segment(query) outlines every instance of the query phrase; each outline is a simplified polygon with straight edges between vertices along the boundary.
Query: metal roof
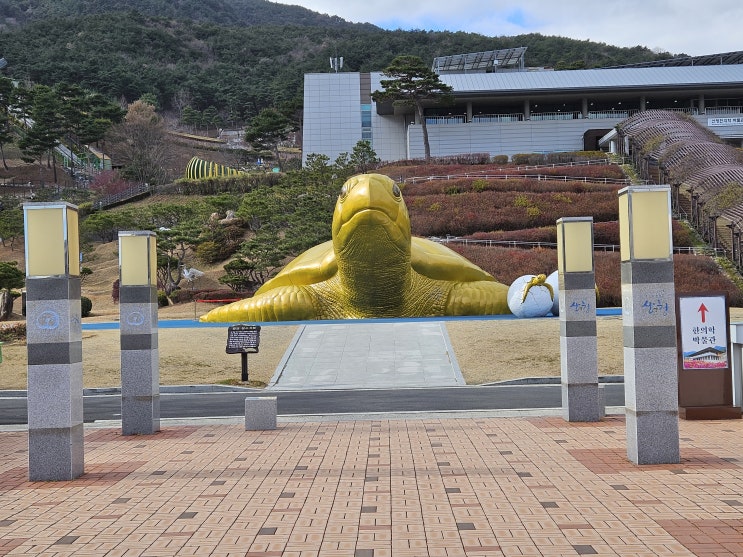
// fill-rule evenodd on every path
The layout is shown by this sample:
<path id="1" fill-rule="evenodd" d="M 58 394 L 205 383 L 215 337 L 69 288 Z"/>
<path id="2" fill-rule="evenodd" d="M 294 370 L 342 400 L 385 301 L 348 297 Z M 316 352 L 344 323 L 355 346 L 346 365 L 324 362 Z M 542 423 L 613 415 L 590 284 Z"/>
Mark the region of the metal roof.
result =
<path id="1" fill-rule="evenodd" d="M 717 85 L 737 85 L 743 87 L 743 64 L 737 65 L 602 69 L 555 71 L 538 71 L 487 73 L 445 74 L 440 76 L 441 81 L 453 87 L 455 94 L 504 94 L 544 92 L 551 93 L 572 91 L 665 88 L 677 89 L 687 87 L 713 87 Z"/>

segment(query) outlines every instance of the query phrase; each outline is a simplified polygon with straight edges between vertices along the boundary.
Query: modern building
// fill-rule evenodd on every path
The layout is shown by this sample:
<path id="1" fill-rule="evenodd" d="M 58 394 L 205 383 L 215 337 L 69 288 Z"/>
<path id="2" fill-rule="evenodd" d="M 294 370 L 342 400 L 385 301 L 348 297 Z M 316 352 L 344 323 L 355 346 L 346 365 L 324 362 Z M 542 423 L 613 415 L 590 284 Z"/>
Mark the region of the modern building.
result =
<path id="1" fill-rule="evenodd" d="M 622 120 L 640 111 L 662 109 L 685 112 L 732 144 L 741 147 L 743 140 L 743 52 L 684 59 L 674 59 L 674 63 L 599 69 L 558 71 L 526 68 L 523 63 L 525 48 L 437 58 L 432 65 L 442 81 L 454 89 L 455 104 L 446 107 L 429 105 L 425 113 L 432 157 L 443 157 L 468 153 L 486 153 L 492 156 L 596 149 L 600 138 Z M 424 158 L 422 128 L 413 110 L 373 103 L 370 93 L 381 88 L 382 73 L 306 73 L 304 83 L 303 154 L 325 154 L 333 161 L 341 153 L 350 152 L 359 140 L 369 140 L 382 161 Z"/>

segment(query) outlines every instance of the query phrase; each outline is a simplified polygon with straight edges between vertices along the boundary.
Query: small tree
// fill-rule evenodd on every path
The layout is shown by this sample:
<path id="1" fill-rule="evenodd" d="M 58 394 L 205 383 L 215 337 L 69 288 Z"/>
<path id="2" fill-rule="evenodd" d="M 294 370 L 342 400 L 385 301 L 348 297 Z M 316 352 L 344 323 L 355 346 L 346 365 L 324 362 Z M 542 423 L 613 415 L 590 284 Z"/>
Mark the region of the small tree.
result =
<path id="1" fill-rule="evenodd" d="M 392 102 L 397 105 L 415 107 L 422 128 L 426 163 L 430 160 L 430 147 L 426 122 L 424 112 L 424 103 L 433 102 L 440 104 L 449 104 L 453 102 L 452 87 L 440 81 L 439 76 L 433 71 L 417 56 L 404 55 L 396 57 L 387 68 L 383 71 L 383 75 L 390 78 L 380 80 L 383 91 L 376 90 L 372 94 L 372 99 L 376 102 Z"/>
<path id="2" fill-rule="evenodd" d="M 281 169 L 281 161 L 279 149 L 280 142 L 287 139 L 291 130 L 291 122 L 286 116 L 277 110 L 272 108 L 265 108 L 250 121 L 250 125 L 245 129 L 245 139 L 256 150 L 272 150 L 278 165 Z"/>
<path id="3" fill-rule="evenodd" d="M 44 156 L 47 155 L 47 167 L 51 166 L 50 161 L 54 160 L 54 180 L 57 181 L 56 160 L 52 155 L 52 151 L 59 143 L 59 137 L 61 136 L 63 119 L 59 113 L 60 103 L 56 94 L 50 87 L 39 85 L 30 90 L 24 92 L 29 96 L 22 102 L 30 106 L 28 114 L 30 118 L 27 122 L 27 126 L 18 142 L 18 146 L 22 153 L 21 159 L 25 162 L 39 161 L 40 175 Z"/>
<path id="4" fill-rule="evenodd" d="M 113 127 L 109 136 L 109 142 L 115 157 L 123 163 L 122 177 L 140 183 L 161 184 L 165 182 L 167 177 L 166 168 L 170 154 L 167 149 L 165 121 L 156 113 L 154 106 L 139 99 L 130 105 L 125 118 L 122 123 Z"/>
<path id="5" fill-rule="evenodd" d="M 5 247 L 6 241 L 10 240 L 10 245 L 11 251 L 14 250 L 16 240 L 23 237 L 24 231 L 24 220 L 22 208 L 17 206 L 8 206 L 15 201 L 6 197 L 2 202 L 4 207 L 0 212 L 0 242 Z"/>
<path id="6" fill-rule="evenodd" d="M 330 160 L 327 155 L 314 153 L 307 154 L 304 170 L 305 176 L 311 181 L 324 183 L 330 181 L 332 176 L 332 169 L 330 165 Z"/>
<path id="7" fill-rule="evenodd" d="M 7 170 L 9 169 L 5 156 L 4 145 L 12 143 L 14 137 L 12 127 L 10 108 L 12 100 L 14 87 L 12 81 L 8 78 L 4 77 L 0 77 L 0 154 L 4 168 Z"/>
<path id="8" fill-rule="evenodd" d="M 17 266 L 17 262 L 0 262 L 0 320 L 7 320 L 12 313 L 14 297 L 11 292 L 11 289 L 22 288 L 25 283 L 25 274 Z"/>
<path id="9" fill-rule="evenodd" d="M 354 168 L 355 172 L 364 173 L 376 167 L 380 160 L 369 141 L 365 140 L 359 140 L 353 148 L 350 158 L 350 163 Z"/>
<path id="10" fill-rule="evenodd" d="M 261 230 L 251 239 L 244 242 L 241 246 L 239 252 L 241 256 L 253 265 L 252 278 L 257 285 L 261 285 L 269 279 L 278 269 L 282 265 L 282 261 L 287 255 L 286 249 L 278 235 L 274 232 L 266 230 Z"/>
<path id="11" fill-rule="evenodd" d="M 244 292 L 259 284 L 259 279 L 256 275 L 256 264 L 241 258 L 237 258 L 224 265 L 224 270 L 226 274 L 218 278 L 219 282 L 226 285 L 236 292 Z"/>

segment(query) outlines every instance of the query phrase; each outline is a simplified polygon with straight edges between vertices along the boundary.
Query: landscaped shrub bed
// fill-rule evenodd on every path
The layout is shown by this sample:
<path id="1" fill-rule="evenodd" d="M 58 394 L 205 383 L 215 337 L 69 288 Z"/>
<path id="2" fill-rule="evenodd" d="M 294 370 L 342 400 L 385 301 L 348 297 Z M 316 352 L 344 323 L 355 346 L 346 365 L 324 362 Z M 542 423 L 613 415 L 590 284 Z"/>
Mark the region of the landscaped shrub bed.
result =
<path id="1" fill-rule="evenodd" d="M 402 187 L 406 200 L 416 196 L 439 194 L 468 193 L 469 192 L 480 193 L 484 191 L 512 191 L 534 193 L 577 193 L 607 191 L 616 192 L 624 186 L 620 184 L 605 184 L 579 181 L 547 180 L 541 180 L 534 178 L 496 178 L 469 177 L 446 180 L 436 180 L 411 183 L 407 183 Z"/>
<path id="2" fill-rule="evenodd" d="M 586 177 L 625 178 L 624 174 L 618 165 L 605 164 L 544 166 L 552 163 L 542 162 L 537 164 L 540 168 L 533 168 L 525 169 L 516 164 L 499 162 L 494 158 L 492 163 L 478 164 L 462 164 L 458 163 L 446 164 L 431 164 L 425 165 L 414 161 L 400 162 L 386 165 L 376 170 L 398 181 L 414 177 L 439 176 L 454 176 L 464 174 L 517 174 L 522 173 L 543 174 Z"/>
<path id="3" fill-rule="evenodd" d="M 477 245 L 449 244 L 451 248 L 491 274 L 501 283 L 509 285 L 520 276 L 530 274 L 544 274 L 548 275 L 557 269 L 557 251 L 550 249 L 534 249 L 528 250 L 481 246 Z M 722 291 L 727 292 L 731 306 L 743 306 L 743 295 L 740 290 L 727 276 L 723 274 L 714 259 L 704 256 L 677 254 L 674 258 L 675 288 L 677 293 L 691 292 Z M 603 307 L 621 307 L 621 283 L 620 254 L 616 252 L 595 252 L 595 276 L 599 294 L 598 306 Z"/>
<path id="4" fill-rule="evenodd" d="M 625 179 L 626 177 L 618 165 L 579 165 L 571 166 L 543 167 L 531 169 L 525 169 L 519 170 L 514 168 L 512 173 L 519 173 L 538 174 L 556 176 L 564 176 L 581 177 L 597 179 Z M 508 174 L 508 168 L 504 168 L 502 172 Z"/>
<path id="5" fill-rule="evenodd" d="M 518 230 L 503 230 L 487 232 L 477 232 L 464 237 L 467 239 L 478 240 L 507 241 L 532 242 L 547 242 L 556 243 L 556 225 L 534 228 L 529 228 Z M 619 245 L 619 223 L 616 221 L 594 222 L 594 244 L 605 245 Z M 672 222 L 673 243 L 674 247 L 690 247 L 694 245 L 693 233 L 688 227 L 677 221 Z"/>
<path id="6" fill-rule="evenodd" d="M 618 208 L 616 191 L 600 191 L 580 194 L 568 193 L 529 193 L 484 191 L 479 193 L 464 193 L 457 195 L 440 194 L 425 196 L 416 196 L 408 201 L 408 206 L 413 234 L 420 236 L 468 235 L 479 231 L 514 230 L 554 225 L 557 218 L 575 216 L 593 216 L 595 222 L 616 220 Z"/>

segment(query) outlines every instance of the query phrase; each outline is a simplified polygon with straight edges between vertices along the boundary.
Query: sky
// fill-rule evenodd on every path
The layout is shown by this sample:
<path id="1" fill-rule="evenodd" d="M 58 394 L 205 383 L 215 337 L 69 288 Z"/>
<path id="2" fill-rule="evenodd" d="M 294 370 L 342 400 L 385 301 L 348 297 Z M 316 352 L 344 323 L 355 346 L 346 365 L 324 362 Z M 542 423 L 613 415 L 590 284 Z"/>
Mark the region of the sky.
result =
<path id="1" fill-rule="evenodd" d="M 622 47 L 644 46 L 657 51 L 665 51 L 675 54 L 701 55 L 743 50 L 743 0 L 631 0 L 602 2 L 587 0 L 377 0 L 344 0 L 277 0 L 282 3 L 302 6 L 317 12 L 337 16 L 349 21 L 372 23 L 385 29 L 456 31 L 472 32 L 494 37 L 538 33 L 599 42 Z"/>

